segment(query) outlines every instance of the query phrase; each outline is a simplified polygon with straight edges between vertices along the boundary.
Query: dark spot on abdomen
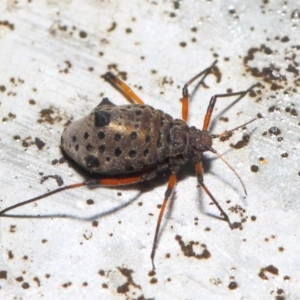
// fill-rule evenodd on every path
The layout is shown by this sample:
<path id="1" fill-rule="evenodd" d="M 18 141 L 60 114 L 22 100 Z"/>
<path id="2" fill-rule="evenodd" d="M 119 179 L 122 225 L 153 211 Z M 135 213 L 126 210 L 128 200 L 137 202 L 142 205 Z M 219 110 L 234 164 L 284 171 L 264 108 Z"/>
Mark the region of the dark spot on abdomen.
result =
<path id="1" fill-rule="evenodd" d="M 101 131 L 99 131 L 98 134 L 98 138 L 100 139 L 104 139 L 105 137 L 105 133 Z"/>
<path id="2" fill-rule="evenodd" d="M 128 154 L 130 158 L 134 158 L 136 156 L 137 152 L 134 150 L 130 150 Z"/>
<path id="3" fill-rule="evenodd" d="M 88 144 L 86 147 L 87 152 L 88 151 L 91 151 L 93 148 L 91 144 Z"/>
<path id="4" fill-rule="evenodd" d="M 105 145 L 100 145 L 98 149 L 99 152 L 102 153 L 105 151 L 106 147 Z"/>
<path id="5" fill-rule="evenodd" d="M 171 135 L 169 133 L 167 136 L 167 142 L 170 146 L 172 143 Z"/>
<path id="6" fill-rule="evenodd" d="M 86 164 L 87 167 L 90 168 L 96 168 L 100 166 L 100 162 L 99 162 L 98 158 L 92 155 L 90 155 L 85 158 Z"/>
<path id="7" fill-rule="evenodd" d="M 117 135 L 116 133 L 114 137 L 115 141 L 120 141 L 121 140 L 121 136 L 118 132 Z"/>
<path id="8" fill-rule="evenodd" d="M 133 140 L 137 138 L 137 134 L 134 130 L 132 133 L 131 131 L 130 138 Z"/>
<path id="9" fill-rule="evenodd" d="M 115 156 L 120 156 L 122 154 L 122 150 L 120 148 L 116 148 L 114 151 Z"/>
<path id="10" fill-rule="evenodd" d="M 95 111 L 94 116 L 94 125 L 97 127 L 103 127 L 109 125 L 110 121 L 111 114 L 105 111 Z"/>

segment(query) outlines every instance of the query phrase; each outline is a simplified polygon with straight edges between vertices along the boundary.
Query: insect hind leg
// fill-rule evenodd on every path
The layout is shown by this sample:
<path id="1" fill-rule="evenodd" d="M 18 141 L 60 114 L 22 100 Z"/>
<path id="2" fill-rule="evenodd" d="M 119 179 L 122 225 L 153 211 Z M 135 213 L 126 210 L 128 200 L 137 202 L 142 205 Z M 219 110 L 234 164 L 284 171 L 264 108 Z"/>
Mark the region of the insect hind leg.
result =
<path id="1" fill-rule="evenodd" d="M 97 179 L 91 179 L 84 182 L 73 184 L 56 189 L 25 201 L 23 201 L 5 208 L 0 211 L 0 217 L 14 217 L 14 215 L 7 215 L 6 213 L 19 207 L 44 199 L 48 197 L 66 190 L 73 189 L 85 186 L 91 187 L 102 186 L 112 187 L 116 186 L 127 185 L 138 183 L 143 181 L 148 180 L 156 176 L 156 171 L 150 170 L 142 174 L 135 174 L 122 177 L 112 177 Z"/>
<path id="2" fill-rule="evenodd" d="M 151 255 L 151 259 L 152 263 L 153 271 L 155 270 L 155 266 L 154 262 L 155 254 L 157 246 L 158 240 L 158 236 L 162 219 L 164 214 L 165 209 L 168 201 L 175 187 L 177 178 L 176 173 L 172 173 L 169 178 L 168 186 L 166 191 L 165 193 L 165 197 L 162 205 L 160 211 L 155 232 Z"/>
<path id="3" fill-rule="evenodd" d="M 133 92 L 131 88 L 120 79 L 112 73 L 111 72 L 107 72 L 104 76 L 105 79 L 114 85 L 132 102 L 142 105 L 144 104 L 143 100 L 142 100 Z"/>

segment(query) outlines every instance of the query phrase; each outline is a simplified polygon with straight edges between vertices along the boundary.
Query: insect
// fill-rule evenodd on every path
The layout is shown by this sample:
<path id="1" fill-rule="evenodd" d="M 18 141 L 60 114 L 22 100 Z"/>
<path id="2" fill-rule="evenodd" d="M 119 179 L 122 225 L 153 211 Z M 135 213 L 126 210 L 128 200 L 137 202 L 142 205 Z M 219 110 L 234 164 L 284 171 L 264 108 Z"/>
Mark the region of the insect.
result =
<path id="1" fill-rule="evenodd" d="M 203 182 L 202 152 L 209 151 L 215 153 L 227 164 L 239 179 L 246 193 L 245 186 L 236 172 L 217 152 L 212 146 L 212 139 L 219 136 L 210 134 L 208 130 L 213 110 L 217 99 L 234 96 L 244 97 L 251 88 L 245 91 L 226 94 L 219 94 L 212 97 L 208 106 L 203 125 L 202 130 L 187 124 L 189 102 L 188 86 L 197 79 L 201 78 L 200 83 L 204 81 L 205 77 L 214 70 L 217 60 L 212 65 L 189 80 L 184 86 L 182 92 L 182 119 L 175 119 L 162 111 L 147 105 L 123 82 L 110 72 L 106 73 L 104 77 L 136 104 L 116 106 L 106 98 L 88 115 L 65 128 L 61 138 L 61 147 L 68 157 L 90 173 L 101 175 L 97 179 L 93 178 L 81 183 L 77 183 L 62 187 L 39 196 L 13 205 L 0 211 L 0 217 L 11 216 L 5 213 L 16 208 L 66 190 L 84 186 L 115 186 L 132 184 L 152 179 L 160 172 L 168 169 L 170 173 L 168 184 L 158 218 L 152 247 L 151 258 L 153 270 L 155 270 L 154 259 L 157 246 L 161 222 L 168 202 L 176 184 L 177 175 L 181 167 L 190 160 L 195 163 L 197 181 L 216 206 L 225 220 L 233 228 L 228 216 Z"/>

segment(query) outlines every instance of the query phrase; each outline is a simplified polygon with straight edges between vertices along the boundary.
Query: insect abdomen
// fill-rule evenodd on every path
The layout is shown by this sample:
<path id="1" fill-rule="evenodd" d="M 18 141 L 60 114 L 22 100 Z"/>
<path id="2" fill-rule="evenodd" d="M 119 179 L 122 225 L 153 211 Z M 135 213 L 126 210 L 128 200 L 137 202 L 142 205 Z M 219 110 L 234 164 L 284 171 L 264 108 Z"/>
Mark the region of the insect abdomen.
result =
<path id="1" fill-rule="evenodd" d="M 175 120 L 170 116 L 147 105 L 134 105 L 114 106 L 103 101 L 87 116 L 78 121 L 73 123 L 66 128 L 62 137 L 62 147 L 66 154 L 88 171 L 96 173 L 107 174 L 119 174 L 137 172 L 162 163 L 172 154 L 172 137 L 170 133 L 172 129 L 181 120 Z"/>

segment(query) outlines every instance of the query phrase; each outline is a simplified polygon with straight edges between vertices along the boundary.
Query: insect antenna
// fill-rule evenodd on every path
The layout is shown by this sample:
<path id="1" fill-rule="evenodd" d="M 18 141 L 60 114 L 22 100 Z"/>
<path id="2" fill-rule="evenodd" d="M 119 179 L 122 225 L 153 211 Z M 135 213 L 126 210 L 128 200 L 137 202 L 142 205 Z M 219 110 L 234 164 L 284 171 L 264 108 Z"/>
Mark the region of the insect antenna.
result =
<path id="1" fill-rule="evenodd" d="M 243 188 L 245 194 L 247 197 L 247 191 L 245 186 L 241 178 L 234 168 L 227 162 L 229 161 L 226 161 L 222 155 L 218 153 L 215 149 L 212 148 L 208 150 L 210 151 L 217 155 L 218 157 L 219 158 L 227 165 L 229 169 L 233 172 L 240 182 Z"/>
<path id="2" fill-rule="evenodd" d="M 227 136 L 228 134 L 233 132 L 239 129 L 244 127 L 249 124 L 255 121 L 256 120 L 258 119 L 256 118 L 253 119 L 245 123 L 244 124 L 234 128 L 235 129 L 228 130 L 230 131 L 224 131 L 223 133 L 219 134 L 211 134 L 211 137 L 214 138 L 218 138 L 223 136 Z"/>
<path id="3" fill-rule="evenodd" d="M 225 158 L 214 149 L 212 148 L 207 149 L 212 152 L 218 156 L 227 166 L 235 175 L 237 177 L 241 184 L 244 190 L 245 195 L 247 195 L 247 191 L 245 186 L 241 178 L 234 168 L 233 168 Z M 211 137 L 214 138 L 223 137 L 221 136 L 227 135 L 232 132 L 244 127 L 245 126 L 255 121 L 258 118 L 255 118 L 251 120 L 242 125 L 238 126 L 231 130 L 223 132 L 222 134 L 212 134 Z"/>

